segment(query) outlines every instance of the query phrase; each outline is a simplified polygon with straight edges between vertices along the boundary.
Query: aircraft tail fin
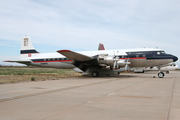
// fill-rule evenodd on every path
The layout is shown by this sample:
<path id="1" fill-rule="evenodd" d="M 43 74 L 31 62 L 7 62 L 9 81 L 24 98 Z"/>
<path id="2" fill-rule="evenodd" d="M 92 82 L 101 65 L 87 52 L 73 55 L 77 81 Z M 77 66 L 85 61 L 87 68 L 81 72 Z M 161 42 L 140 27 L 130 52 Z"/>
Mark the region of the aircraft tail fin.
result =
<path id="1" fill-rule="evenodd" d="M 31 57 L 31 54 L 40 53 L 36 51 L 32 44 L 30 37 L 26 35 L 27 36 L 22 37 L 21 46 L 20 54 L 20 58 L 24 58 Z"/>
<path id="2" fill-rule="evenodd" d="M 98 50 L 105 50 L 105 47 L 103 43 L 99 43 Z"/>
<path id="3" fill-rule="evenodd" d="M 98 50 L 105 50 L 105 47 L 103 43 L 99 43 Z"/>

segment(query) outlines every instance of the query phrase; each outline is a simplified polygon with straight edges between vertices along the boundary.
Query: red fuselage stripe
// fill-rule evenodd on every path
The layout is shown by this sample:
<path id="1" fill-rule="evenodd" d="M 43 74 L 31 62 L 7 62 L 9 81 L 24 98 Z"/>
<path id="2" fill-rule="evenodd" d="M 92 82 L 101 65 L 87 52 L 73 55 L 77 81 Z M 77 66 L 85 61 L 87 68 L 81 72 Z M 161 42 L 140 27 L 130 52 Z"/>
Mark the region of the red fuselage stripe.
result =
<path id="1" fill-rule="evenodd" d="M 122 59 L 146 59 L 146 57 L 134 57 L 132 58 L 119 58 Z"/>
<path id="2" fill-rule="evenodd" d="M 38 63 L 51 62 L 70 62 L 74 60 L 55 60 L 53 61 L 33 61 L 33 63 Z M 122 59 L 146 59 L 146 57 L 135 57 L 133 58 L 119 58 Z"/>
<path id="3" fill-rule="evenodd" d="M 53 61 L 33 61 L 33 63 L 38 63 L 51 62 L 70 62 L 74 60 L 55 60 Z"/>

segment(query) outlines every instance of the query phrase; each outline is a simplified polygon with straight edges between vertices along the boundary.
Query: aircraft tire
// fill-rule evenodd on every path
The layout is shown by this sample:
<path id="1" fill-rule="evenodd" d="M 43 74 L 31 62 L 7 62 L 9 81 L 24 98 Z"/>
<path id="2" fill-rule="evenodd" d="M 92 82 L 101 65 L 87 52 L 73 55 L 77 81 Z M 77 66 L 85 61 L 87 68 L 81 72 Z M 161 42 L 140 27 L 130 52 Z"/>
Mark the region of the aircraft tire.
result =
<path id="1" fill-rule="evenodd" d="M 169 71 L 166 71 L 166 74 L 169 74 Z"/>
<path id="2" fill-rule="evenodd" d="M 95 71 L 93 71 L 92 74 L 93 77 L 98 77 L 99 76 L 99 72 Z"/>
<path id="3" fill-rule="evenodd" d="M 159 72 L 158 75 L 159 78 L 163 78 L 164 77 L 164 73 L 163 72 Z"/>

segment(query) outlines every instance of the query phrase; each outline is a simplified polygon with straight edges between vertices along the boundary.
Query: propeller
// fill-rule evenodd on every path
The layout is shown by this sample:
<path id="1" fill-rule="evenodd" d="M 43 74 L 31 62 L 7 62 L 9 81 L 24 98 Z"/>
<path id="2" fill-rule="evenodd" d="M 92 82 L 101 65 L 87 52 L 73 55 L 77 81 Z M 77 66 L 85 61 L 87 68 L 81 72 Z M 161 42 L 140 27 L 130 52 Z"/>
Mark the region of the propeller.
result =
<path id="1" fill-rule="evenodd" d="M 118 63 L 117 62 L 119 61 L 119 57 L 116 57 L 115 52 L 116 51 L 112 51 L 114 52 L 114 59 L 113 57 L 114 61 L 113 68 L 115 70 L 119 69 Z"/>
<path id="2" fill-rule="evenodd" d="M 125 63 L 125 72 L 127 72 L 128 71 L 129 73 L 130 69 L 129 65 L 130 63 L 128 58 L 127 61 Z"/>
<path id="3" fill-rule="evenodd" d="M 119 69 L 118 63 L 119 59 L 120 58 L 115 56 L 114 59 L 113 69 L 115 70 Z"/>

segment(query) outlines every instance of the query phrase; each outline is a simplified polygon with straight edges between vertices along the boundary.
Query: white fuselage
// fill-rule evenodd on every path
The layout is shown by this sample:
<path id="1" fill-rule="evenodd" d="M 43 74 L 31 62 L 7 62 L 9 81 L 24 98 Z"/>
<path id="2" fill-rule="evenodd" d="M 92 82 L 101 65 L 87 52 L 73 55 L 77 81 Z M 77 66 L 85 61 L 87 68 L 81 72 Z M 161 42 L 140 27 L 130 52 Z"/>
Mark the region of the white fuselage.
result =
<path id="1" fill-rule="evenodd" d="M 57 68 L 63 68 L 71 69 L 76 67 L 70 63 L 72 63 L 72 60 L 69 60 L 64 56 L 58 53 L 32 53 L 30 54 L 21 54 L 20 60 L 23 61 L 31 61 L 31 65 L 36 66 L 48 67 Z M 108 56 L 127 56 L 127 52 L 131 52 L 146 51 L 164 51 L 160 49 L 121 49 L 119 50 L 112 50 L 88 51 L 83 51 L 77 52 L 84 55 L 92 57 L 93 56 L 101 54 L 108 54 Z M 160 64 L 164 64 L 174 61 L 171 59 L 156 59 L 148 60 L 144 57 L 134 57 L 132 58 L 118 58 L 120 59 L 124 59 L 128 60 L 131 64 L 128 66 L 133 67 L 146 67 L 155 66 Z"/>

